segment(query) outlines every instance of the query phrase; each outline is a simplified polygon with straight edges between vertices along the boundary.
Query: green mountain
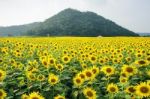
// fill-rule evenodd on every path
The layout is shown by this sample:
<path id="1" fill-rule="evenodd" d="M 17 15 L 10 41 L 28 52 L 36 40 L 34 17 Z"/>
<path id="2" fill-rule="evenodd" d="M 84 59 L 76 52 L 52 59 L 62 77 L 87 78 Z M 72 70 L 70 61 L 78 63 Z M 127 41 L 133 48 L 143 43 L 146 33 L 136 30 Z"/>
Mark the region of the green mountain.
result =
<path id="1" fill-rule="evenodd" d="M 18 25 L 5 27 L 0 27 L 0 36 L 18 36 L 23 35 L 29 30 L 39 26 L 40 24 L 40 22 L 36 22 L 34 23 L 22 25 Z"/>
<path id="2" fill-rule="evenodd" d="M 150 36 L 150 33 L 136 33 L 139 34 L 141 36 Z"/>
<path id="3" fill-rule="evenodd" d="M 4 28 L 9 30 L 11 31 L 3 31 L 4 32 L 2 33 L 22 34 L 38 36 L 46 36 L 48 35 L 53 36 L 100 36 L 98 35 L 105 36 L 137 36 L 139 35 L 135 33 L 120 26 L 110 20 L 106 19 L 103 17 L 92 12 L 81 12 L 77 10 L 71 9 L 70 8 L 64 10 L 59 13 L 48 19 L 43 22 L 37 23 L 34 25 L 35 23 L 31 24 L 14 27 L 8 27 Z M 1 31 L 3 28 L 0 28 L 0 34 L 2 31 Z"/>

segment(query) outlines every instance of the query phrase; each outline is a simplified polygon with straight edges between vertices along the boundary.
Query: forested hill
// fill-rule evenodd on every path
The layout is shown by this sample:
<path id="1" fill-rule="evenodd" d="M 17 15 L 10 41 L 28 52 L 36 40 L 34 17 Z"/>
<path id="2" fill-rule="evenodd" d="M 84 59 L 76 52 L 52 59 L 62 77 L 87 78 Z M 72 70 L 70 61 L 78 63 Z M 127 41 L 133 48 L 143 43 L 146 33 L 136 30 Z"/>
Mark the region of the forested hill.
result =
<path id="1" fill-rule="evenodd" d="M 30 35 L 39 36 L 48 36 L 46 35 L 55 36 L 100 36 L 98 35 L 105 36 L 137 36 L 139 35 L 135 33 L 118 25 L 114 22 L 103 17 L 95 13 L 91 12 L 81 12 L 77 10 L 71 9 L 70 8 L 64 10 L 50 18 L 44 21 L 45 22 L 36 23 L 25 25 L 13 27 L 5 27 L 5 29 L 3 32 L 3 28 L 0 28 L 0 29 L 0 33 L 7 33 L 11 34 L 12 33 L 13 35 L 18 34 Z"/>

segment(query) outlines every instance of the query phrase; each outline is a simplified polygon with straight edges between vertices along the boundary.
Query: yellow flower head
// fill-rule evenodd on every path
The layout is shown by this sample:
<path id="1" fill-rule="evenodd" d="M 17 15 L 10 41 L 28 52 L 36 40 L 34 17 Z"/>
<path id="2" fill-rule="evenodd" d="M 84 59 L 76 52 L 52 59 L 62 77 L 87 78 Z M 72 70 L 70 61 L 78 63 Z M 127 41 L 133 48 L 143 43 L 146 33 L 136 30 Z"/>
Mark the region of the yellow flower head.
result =
<path id="1" fill-rule="evenodd" d="M 26 75 L 29 80 L 34 81 L 36 80 L 36 77 L 34 73 L 30 72 L 26 72 Z"/>
<path id="2" fill-rule="evenodd" d="M 70 60 L 71 60 L 69 56 L 66 55 L 62 57 L 62 62 L 66 64 L 70 62 Z"/>
<path id="3" fill-rule="evenodd" d="M 108 84 L 107 89 L 108 92 L 111 93 L 117 93 L 119 90 L 117 85 L 112 83 L 110 84 Z"/>
<path id="4" fill-rule="evenodd" d="M 93 55 L 92 54 L 89 58 L 89 59 L 91 62 L 92 63 L 96 63 L 97 61 L 97 57 Z"/>
<path id="5" fill-rule="evenodd" d="M 93 73 L 93 74 L 98 75 L 99 73 L 99 68 L 95 66 L 94 65 L 91 69 Z"/>
<path id="6" fill-rule="evenodd" d="M 54 66 L 56 67 L 55 68 L 60 71 L 62 71 L 64 67 L 62 64 L 58 64 Z"/>
<path id="7" fill-rule="evenodd" d="M 4 80 L 6 76 L 6 72 L 2 70 L 0 70 L 0 82 Z"/>
<path id="8" fill-rule="evenodd" d="M 49 61 L 50 66 L 51 65 L 55 65 L 56 61 L 54 58 L 50 58 L 48 59 Z"/>
<path id="9" fill-rule="evenodd" d="M 125 89 L 125 93 L 126 92 L 130 94 L 134 94 L 136 91 L 135 87 L 133 86 L 129 86 Z"/>
<path id="10" fill-rule="evenodd" d="M 92 71 L 90 70 L 92 69 L 86 69 L 82 72 L 85 74 L 87 80 L 95 79 L 93 78 L 95 77 Z"/>
<path id="11" fill-rule="evenodd" d="M 150 95 L 150 85 L 149 85 L 145 82 L 144 82 L 140 83 L 140 84 L 136 86 L 136 94 L 141 97 L 149 97 Z"/>
<path id="12" fill-rule="evenodd" d="M 59 95 L 58 95 L 53 98 L 55 99 L 66 99 L 65 96 Z"/>
<path id="13" fill-rule="evenodd" d="M 137 64 L 139 66 L 147 66 L 148 65 L 148 61 L 146 60 L 138 60 L 134 62 L 136 63 L 134 64 Z"/>
<path id="14" fill-rule="evenodd" d="M 37 80 L 41 81 L 45 80 L 45 76 L 41 74 L 40 73 L 37 77 Z"/>
<path id="15" fill-rule="evenodd" d="M 128 82 L 128 78 L 124 77 L 120 77 L 120 79 L 119 79 L 122 84 L 127 83 Z"/>
<path id="16" fill-rule="evenodd" d="M 30 92 L 28 99 L 46 99 L 42 96 L 37 92 L 32 92 L 31 94 Z"/>
<path id="17" fill-rule="evenodd" d="M 74 85 L 78 87 L 82 85 L 84 81 L 82 81 L 84 80 L 80 78 L 82 77 L 77 76 L 73 78 L 73 81 Z"/>
<path id="18" fill-rule="evenodd" d="M 123 65 L 122 69 L 122 73 L 123 71 L 126 75 L 127 73 L 127 76 L 131 76 L 137 73 L 137 68 L 134 66 Z"/>
<path id="19" fill-rule="evenodd" d="M 7 93 L 2 89 L 0 89 L 0 99 L 4 99 L 7 95 Z"/>
<path id="20" fill-rule="evenodd" d="M 59 81 L 59 77 L 57 75 L 53 74 L 49 74 L 48 79 L 49 84 L 53 85 L 52 86 L 58 83 Z"/>
<path id="21" fill-rule="evenodd" d="M 30 97 L 28 95 L 24 94 L 21 96 L 21 99 L 28 99 Z"/>
<path id="22" fill-rule="evenodd" d="M 87 79 L 86 78 L 86 77 L 84 73 L 85 72 L 79 72 L 77 75 L 83 80 Z"/>
<path id="23" fill-rule="evenodd" d="M 84 89 L 83 92 L 83 93 L 85 96 L 86 97 L 89 99 L 96 99 L 97 98 L 96 91 L 91 88 L 88 87 Z"/>
<path id="24" fill-rule="evenodd" d="M 115 72 L 115 68 L 111 66 L 103 66 L 101 69 L 102 73 L 103 72 L 108 76 L 110 76 L 114 74 Z"/>

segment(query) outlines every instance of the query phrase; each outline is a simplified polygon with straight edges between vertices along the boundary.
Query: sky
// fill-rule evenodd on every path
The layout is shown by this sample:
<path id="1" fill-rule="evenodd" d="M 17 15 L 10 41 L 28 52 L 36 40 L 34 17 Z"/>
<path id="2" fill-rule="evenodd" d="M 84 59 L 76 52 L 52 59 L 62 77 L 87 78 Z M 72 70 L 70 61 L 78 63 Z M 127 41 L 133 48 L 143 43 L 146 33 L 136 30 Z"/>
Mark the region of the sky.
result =
<path id="1" fill-rule="evenodd" d="M 135 32 L 149 32 L 150 34 L 150 0 L 0 0 L 0 26 L 7 26 L 16 25 L 27 24 L 29 23 L 43 21 L 48 18 L 67 8 L 71 8 L 76 9 L 82 11 L 91 11 L 96 13 L 106 18 L 111 20 L 124 27 Z"/>

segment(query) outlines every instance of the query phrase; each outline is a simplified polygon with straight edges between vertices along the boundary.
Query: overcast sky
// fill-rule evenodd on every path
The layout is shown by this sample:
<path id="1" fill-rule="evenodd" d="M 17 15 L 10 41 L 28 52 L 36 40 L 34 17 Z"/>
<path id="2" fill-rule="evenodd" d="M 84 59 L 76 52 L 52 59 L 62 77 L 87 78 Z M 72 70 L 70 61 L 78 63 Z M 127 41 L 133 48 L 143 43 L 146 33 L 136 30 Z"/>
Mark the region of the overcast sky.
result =
<path id="1" fill-rule="evenodd" d="M 150 0 L 0 0 L 0 26 L 5 26 L 16 25 L 25 24 L 33 22 L 43 21 L 64 9 L 68 8 L 72 8 L 77 9 L 83 11 L 91 11 L 95 12 L 104 17 L 113 21 L 122 26 L 131 30 L 135 32 L 150 32 Z"/>

